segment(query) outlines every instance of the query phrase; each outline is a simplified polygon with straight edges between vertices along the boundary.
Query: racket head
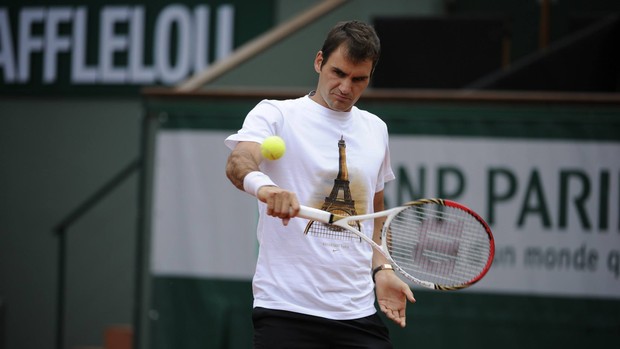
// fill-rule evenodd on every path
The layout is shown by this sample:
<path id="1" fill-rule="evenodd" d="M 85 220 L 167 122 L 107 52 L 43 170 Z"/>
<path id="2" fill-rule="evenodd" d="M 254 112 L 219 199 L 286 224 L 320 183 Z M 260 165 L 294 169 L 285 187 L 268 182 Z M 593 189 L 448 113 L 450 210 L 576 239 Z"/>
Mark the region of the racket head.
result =
<path id="1" fill-rule="evenodd" d="M 388 216 L 382 230 L 382 249 L 389 255 L 395 266 L 406 278 L 422 286 L 439 290 L 457 290 L 471 286 L 483 278 L 490 268 L 494 257 L 495 246 L 492 232 L 488 225 L 476 212 L 461 204 L 450 200 L 440 199 L 422 199 L 407 203 Z"/>

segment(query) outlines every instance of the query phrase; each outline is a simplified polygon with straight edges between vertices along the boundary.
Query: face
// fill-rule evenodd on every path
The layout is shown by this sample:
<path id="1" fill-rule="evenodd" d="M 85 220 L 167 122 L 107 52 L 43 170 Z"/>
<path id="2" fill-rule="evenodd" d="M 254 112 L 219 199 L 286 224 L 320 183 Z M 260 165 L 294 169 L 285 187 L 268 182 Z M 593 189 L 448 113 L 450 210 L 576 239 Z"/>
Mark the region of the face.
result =
<path id="1" fill-rule="evenodd" d="M 336 111 L 349 111 L 360 97 L 362 93 L 368 86 L 372 69 L 372 60 L 366 60 L 355 64 L 345 57 L 343 45 L 332 53 L 327 61 L 324 60 L 322 52 L 317 53 L 314 63 L 315 71 L 320 74 L 315 96 L 310 97 L 315 101 L 323 106 Z"/>

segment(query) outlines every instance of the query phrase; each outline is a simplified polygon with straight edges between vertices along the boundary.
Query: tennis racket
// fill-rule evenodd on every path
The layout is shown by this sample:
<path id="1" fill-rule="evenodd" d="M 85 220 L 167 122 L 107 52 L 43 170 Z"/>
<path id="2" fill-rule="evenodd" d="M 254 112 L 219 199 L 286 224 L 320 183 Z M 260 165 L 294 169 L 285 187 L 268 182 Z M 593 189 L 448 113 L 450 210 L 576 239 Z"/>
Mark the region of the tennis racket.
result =
<path id="1" fill-rule="evenodd" d="M 470 209 L 456 202 L 443 199 L 421 199 L 390 209 L 365 215 L 343 216 L 305 206 L 301 207 L 297 216 L 325 224 L 325 228 L 341 232 L 345 230 L 356 235 L 382 253 L 405 278 L 417 284 L 428 288 L 440 290 L 455 290 L 469 287 L 481 279 L 488 271 L 492 263 L 494 255 L 494 238 L 488 225 L 480 216 Z M 381 247 L 369 237 L 355 228 L 362 220 L 378 218 L 386 217 L 381 236 Z"/>

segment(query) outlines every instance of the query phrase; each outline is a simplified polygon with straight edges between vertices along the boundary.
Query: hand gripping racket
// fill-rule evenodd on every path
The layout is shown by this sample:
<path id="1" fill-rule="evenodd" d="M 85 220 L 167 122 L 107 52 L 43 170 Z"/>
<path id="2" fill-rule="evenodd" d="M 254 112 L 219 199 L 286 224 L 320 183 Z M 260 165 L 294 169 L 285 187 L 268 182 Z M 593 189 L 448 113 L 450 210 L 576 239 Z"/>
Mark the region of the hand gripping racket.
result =
<path id="1" fill-rule="evenodd" d="M 494 255 L 494 239 L 490 228 L 480 216 L 470 209 L 456 202 L 443 199 L 422 199 L 406 203 L 402 206 L 370 214 L 351 216 L 343 216 L 305 206 L 301 207 L 298 216 L 326 224 L 329 229 L 338 230 L 344 229 L 356 235 L 382 253 L 404 277 L 421 286 L 439 290 L 455 290 L 468 287 L 480 280 L 488 271 L 492 263 Z M 379 217 L 386 217 L 381 236 L 381 246 L 354 227 L 360 221 Z"/>

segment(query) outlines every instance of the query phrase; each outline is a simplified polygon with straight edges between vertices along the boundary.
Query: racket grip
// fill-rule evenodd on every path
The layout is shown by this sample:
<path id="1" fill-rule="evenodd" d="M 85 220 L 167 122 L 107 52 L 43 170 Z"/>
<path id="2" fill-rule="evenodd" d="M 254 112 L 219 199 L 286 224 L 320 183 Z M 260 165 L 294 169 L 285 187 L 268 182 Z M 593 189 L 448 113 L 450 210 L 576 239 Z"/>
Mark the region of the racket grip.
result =
<path id="1" fill-rule="evenodd" d="M 333 222 L 333 214 L 325 211 L 310 207 L 301 205 L 298 216 L 304 218 L 330 224 Z"/>

